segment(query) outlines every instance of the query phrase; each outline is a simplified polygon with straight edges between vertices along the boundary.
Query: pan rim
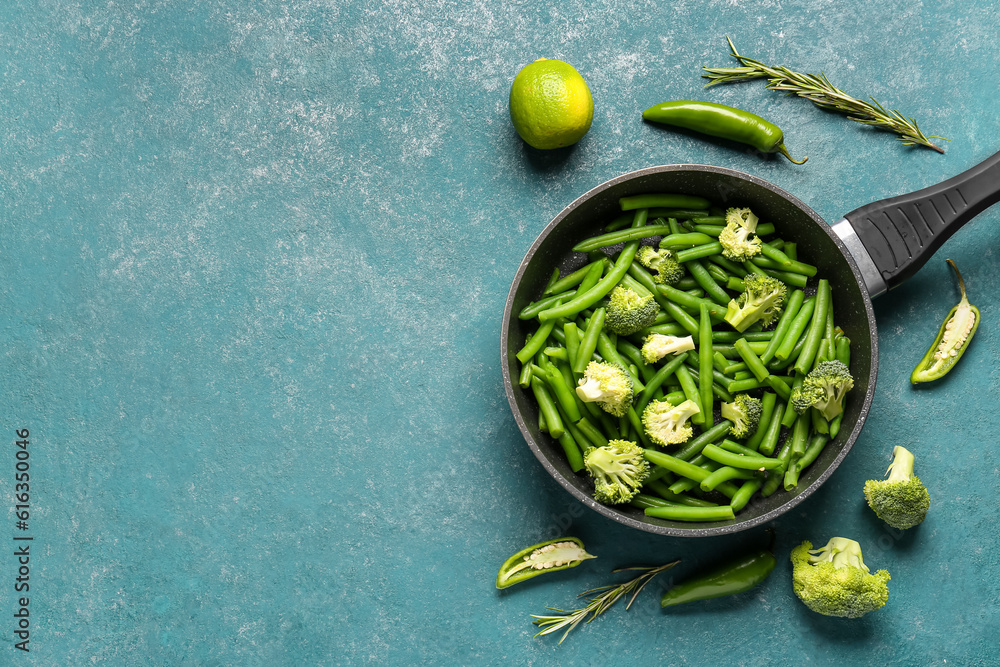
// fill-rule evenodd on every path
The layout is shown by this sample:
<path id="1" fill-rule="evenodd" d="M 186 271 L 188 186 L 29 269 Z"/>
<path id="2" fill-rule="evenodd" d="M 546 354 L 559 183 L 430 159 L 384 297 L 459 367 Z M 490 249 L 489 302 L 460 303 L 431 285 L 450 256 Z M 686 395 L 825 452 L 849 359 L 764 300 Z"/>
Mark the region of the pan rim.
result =
<path id="1" fill-rule="evenodd" d="M 666 164 L 627 172 L 597 185 L 575 199 L 558 213 L 535 238 L 518 267 L 506 300 L 501 329 L 501 363 L 505 392 L 518 428 L 532 452 L 550 475 L 575 498 L 594 511 L 621 524 L 655 534 L 677 537 L 708 537 L 740 532 L 769 522 L 788 512 L 808 498 L 833 474 L 856 443 L 870 411 L 874 396 L 878 367 L 878 336 L 872 301 L 857 264 L 847 248 L 828 223 L 804 202 L 777 185 L 747 173 L 723 167 L 701 164 Z M 842 448 L 830 465 L 808 486 L 774 509 L 753 518 L 720 523 L 709 527 L 683 527 L 677 522 L 673 525 L 640 521 L 620 512 L 614 508 L 597 502 L 574 485 L 553 465 L 535 441 L 517 406 L 509 364 L 509 333 L 515 297 L 526 269 L 546 239 L 571 213 L 597 195 L 620 184 L 651 175 L 674 171 L 709 172 L 743 180 L 768 190 L 789 202 L 822 228 L 848 265 L 862 297 L 862 303 L 869 330 L 871 355 L 868 386 L 856 421 Z"/>

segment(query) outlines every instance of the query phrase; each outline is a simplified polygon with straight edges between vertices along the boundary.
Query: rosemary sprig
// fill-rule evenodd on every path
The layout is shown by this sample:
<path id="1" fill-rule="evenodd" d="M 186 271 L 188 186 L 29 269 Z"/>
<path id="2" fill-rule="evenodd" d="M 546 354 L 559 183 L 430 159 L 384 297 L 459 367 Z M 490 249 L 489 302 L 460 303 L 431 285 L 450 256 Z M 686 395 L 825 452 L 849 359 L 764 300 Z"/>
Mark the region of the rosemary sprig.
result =
<path id="1" fill-rule="evenodd" d="M 767 88 L 787 92 L 806 99 L 821 108 L 845 114 L 851 120 L 895 133 L 904 145 L 920 145 L 944 154 L 943 148 L 932 143 L 929 139 L 941 139 L 947 141 L 944 137 L 924 135 L 913 118 L 906 118 L 895 109 L 887 110 L 872 97 L 870 103 L 853 97 L 833 85 L 824 74 L 815 75 L 795 72 L 783 66 L 769 66 L 759 61 L 739 54 L 731 39 L 727 36 L 732 55 L 742 66 L 731 68 L 703 68 L 705 72 L 702 76 L 710 80 L 706 87 L 722 83 L 729 83 L 764 78 L 768 79 Z"/>
<path id="2" fill-rule="evenodd" d="M 613 573 L 628 571 L 641 571 L 642 574 L 631 580 L 618 585 L 612 584 L 585 591 L 577 596 L 587 599 L 588 604 L 581 608 L 567 611 L 551 607 L 546 608 L 559 614 L 546 616 L 532 615 L 534 624 L 543 629 L 534 636 L 547 635 L 561 630 L 565 630 L 559 642 L 560 645 L 572 629 L 585 620 L 589 623 L 610 608 L 621 598 L 631 594 L 631 598 L 626 605 L 626 611 L 630 608 L 636 597 L 655 576 L 677 565 L 681 561 L 675 561 L 656 567 L 648 566 L 615 569 Z M 586 597 L 598 593 L 595 597 Z"/>

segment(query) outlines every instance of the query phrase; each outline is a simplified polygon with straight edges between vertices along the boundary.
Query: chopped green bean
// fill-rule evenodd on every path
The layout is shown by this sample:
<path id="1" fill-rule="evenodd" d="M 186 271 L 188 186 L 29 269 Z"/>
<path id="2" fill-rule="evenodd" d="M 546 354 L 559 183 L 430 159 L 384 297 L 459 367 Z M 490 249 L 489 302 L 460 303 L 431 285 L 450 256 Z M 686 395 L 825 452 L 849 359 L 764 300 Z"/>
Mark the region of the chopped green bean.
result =
<path id="1" fill-rule="evenodd" d="M 719 253 L 723 250 L 720 242 L 716 241 L 712 241 L 703 244 L 678 250 L 674 253 L 677 261 L 684 264 L 693 260 L 710 257 Z"/>
<path id="2" fill-rule="evenodd" d="M 805 374 L 812 370 L 814 360 L 817 353 L 826 321 L 826 313 L 831 301 L 831 288 L 828 280 L 820 279 L 817 286 L 816 303 L 813 314 L 803 347 L 795 363 L 794 367 L 797 372 Z"/>
<path id="3" fill-rule="evenodd" d="M 762 406 L 761 416 L 757 428 L 754 433 L 746 442 L 746 448 L 752 451 L 758 451 L 765 438 L 767 429 L 775 413 L 778 397 L 775 393 L 769 392 L 764 392 L 761 398 Z"/>
<path id="4" fill-rule="evenodd" d="M 619 199 L 619 204 L 622 211 L 658 207 L 676 209 L 691 209 L 706 210 L 710 209 L 710 202 L 704 198 L 686 195 L 668 194 L 645 194 L 623 197 Z"/>
<path id="5" fill-rule="evenodd" d="M 638 228 L 634 227 L 616 231 L 589 238 L 573 246 L 572 250 L 576 252 L 587 252 L 627 242 L 665 235 L 670 233 L 669 225 L 649 225 Z"/>
<path id="6" fill-rule="evenodd" d="M 644 510 L 646 515 L 656 518 L 679 521 L 704 522 L 730 520 L 735 518 L 732 507 L 728 505 L 714 507 L 665 506 L 661 507 L 649 507 Z"/>
<path id="7" fill-rule="evenodd" d="M 766 470 L 777 467 L 778 463 L 776 459 L 764 456 L 742 456 L 726 450 L 714 444 L 708 444 L 702 451 L 703 455 L 712 460 L 725 466 L 749 470 Z"/>
<path id="8" fill-rule="evenodd" d="M 582 340 L 581 340 L 575 362 L 573 366 L 573 371 L 580 374 L 584 373 L 596 350 L 599 336 L 602 331 L 606 315 L 605 308 L 598 308 L 593 313 L 588 321 Z"/>

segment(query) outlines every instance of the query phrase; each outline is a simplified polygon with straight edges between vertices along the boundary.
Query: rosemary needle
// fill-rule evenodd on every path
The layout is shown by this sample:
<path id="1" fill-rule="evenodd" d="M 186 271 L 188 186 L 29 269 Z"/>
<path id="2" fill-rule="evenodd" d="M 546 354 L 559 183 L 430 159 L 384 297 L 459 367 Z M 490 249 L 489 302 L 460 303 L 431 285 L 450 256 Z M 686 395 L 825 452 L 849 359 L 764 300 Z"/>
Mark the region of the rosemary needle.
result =
<path id="1" fill-rule="evenodd" d="M 544 628 L 534 636 L 547 635 L 561 630 L 565 630 L 558 643 L 561 644 L 570 631 L 586 619 L 587 624 L 609 609 L 621 598 L 631 594 L 631 598 L 626 605 L 626 611 L 630 608 L 636 597 L 655 576 L 677 565 L 681 561 L 675 561 L 656 567 L 634 567 L 615 569 L 613 573 L 628 571 L 642 571 L 640 575 L 633 579 L 618 585 L 608 585 L 585 591 L 577 597 L 587 598 L 588 604 L 581 608 L 569 611 L 551 607 L 546 608 L 559 614 L 546 616 L 532 615 L 534 625 Z M 586 597 L 595 594 L 599 594 L 594 597 Z"/>
<path id="2" fill-rule="evenodd" d="M 703 68 L 705 72 L 702 76 L 710 80 L 706 87 L 722 83 L 729 83 L 764 78 L 768 79 L 767 87 L 774 90 L 785 91 L 813 102 L 818 107 L 844 114 L 851 120 L 895 133 L 904 145 L 920 145 L 944 154 L 943 148 L 932 143 L 929 139 L 948 139 L 938 136 L 925 136 L 914 119 L 905 117 L 894 109 L 888 111 L 872 97 L 869 102 L 852 97 L 832 84 L 824 74 L 802 74 L 781 66 L 768 66 L 761 62 L 738 53 L 731 39 L 727 36 L 732 55 L 742 66 L 731 68 Z"/>

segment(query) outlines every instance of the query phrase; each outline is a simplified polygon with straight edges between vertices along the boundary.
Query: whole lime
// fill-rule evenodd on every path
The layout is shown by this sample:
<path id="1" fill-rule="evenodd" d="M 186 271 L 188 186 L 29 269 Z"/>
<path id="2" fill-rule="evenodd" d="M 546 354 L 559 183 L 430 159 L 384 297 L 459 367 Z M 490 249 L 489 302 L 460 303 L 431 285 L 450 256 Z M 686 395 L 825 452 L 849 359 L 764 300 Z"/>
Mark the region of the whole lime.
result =
<path id="1" fill-rule="evenodd" d="M 572 145 L 581 139 L 589 130 L 592 122 L 594 109 L 593 99 L 586 81 L 574 67 L 560 60 L 541 58 L 522 68 L 512 83 L 509 100 L 511 119 L 514 127 L 523 140 L 533 147 L 540 149 L 553 149 Z"/>

